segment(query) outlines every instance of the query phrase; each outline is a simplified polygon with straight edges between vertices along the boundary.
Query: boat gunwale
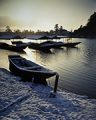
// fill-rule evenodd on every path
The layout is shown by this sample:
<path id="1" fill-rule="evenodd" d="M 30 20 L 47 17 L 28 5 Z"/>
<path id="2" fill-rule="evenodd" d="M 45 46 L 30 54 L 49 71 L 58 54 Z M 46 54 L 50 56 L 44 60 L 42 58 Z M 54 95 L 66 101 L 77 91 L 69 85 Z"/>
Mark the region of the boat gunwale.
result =
<path id="1" fill-rule="evenodd" d="M 17 65 L 12 61 L 13 58 L 11 58 L 9 57 L 9 60 L 12 64 L 14 64 L 15 67 L 20 70 L 25 71 L 25 72 L 35 73 L 36 74 L 36 73 L 39 74 L 39 73 L 48 75 L 48 74 L 53 75 L 53 76 L 56 75 L 56 72 L 54 72 L 44 67 L 43 67 L 42 66 L 38 65 L 35 63 L 37 66 L 40 66 L 41 68 L 48 70 L 48 72 L 42 71 L 42 70 L 38 71 L 33 69 L 33 70 L 32 69 L 31 70 L 30 69 L 27 69 L 27 66 L 26 69 L 22 67 L 20 67 Z M 33 64 L 34 62 L 31 61 Z M 15 59 L 15 58 L 14 58 Z M 17 58 L 16 58 L 17 59 Z M 21 58 L 20 58 L 21 59 Z M 26 60 L 26 59 L 25 59 Z"/>

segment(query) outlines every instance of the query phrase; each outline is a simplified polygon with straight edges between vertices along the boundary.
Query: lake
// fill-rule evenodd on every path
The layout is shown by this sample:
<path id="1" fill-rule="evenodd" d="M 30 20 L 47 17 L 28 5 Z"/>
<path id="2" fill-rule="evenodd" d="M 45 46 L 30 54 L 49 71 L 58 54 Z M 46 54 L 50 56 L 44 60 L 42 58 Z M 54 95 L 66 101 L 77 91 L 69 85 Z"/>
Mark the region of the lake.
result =
<path id="1" fill-rule="evenodd" d="M 76 93 L 82 95 L 86 95 L 93 98 L 96 98 L 96 39 L 87 39 L 73 38 L 72 40 L 73 42 L 78 41 L 83 42 L 80 44 L 75 48 L 68 48 L 64 47 L 61 49 L 52 49 L 52 53 L 46 53 L 27 48 L 25 49 L 25 53 L 20 54 L 22 56 L 26 58 L 53 70 L 59 73 L 59 75 L 60 75 L 58 88 L 70 92 Z M 19 54 L 19 53 L 9 51 L 0 49 L 0 67 L 7 68 L 8 70 L 9 66 L 8 59 L 8 55 L 13 54 Z M 54 78 L 52 78 L 48 81 L 50 85 L 54 85 Z M 2 43 L 2 41 L 5 42 L 5 41 L 10 44 L 11 44 L 10 40 L 0 40 Z M 22 40 L 26 42 L 27 41 L 27 39 Z M 41 42 L 41 40 L 37 41 L 40 42 Z M 61 39 L 62 41 L 64 40 L 62 39 Z M 32 41 L 30 40 L 28 40 L 28 41 Z M 36 42 L 35 39 L 34 42 Z"/>

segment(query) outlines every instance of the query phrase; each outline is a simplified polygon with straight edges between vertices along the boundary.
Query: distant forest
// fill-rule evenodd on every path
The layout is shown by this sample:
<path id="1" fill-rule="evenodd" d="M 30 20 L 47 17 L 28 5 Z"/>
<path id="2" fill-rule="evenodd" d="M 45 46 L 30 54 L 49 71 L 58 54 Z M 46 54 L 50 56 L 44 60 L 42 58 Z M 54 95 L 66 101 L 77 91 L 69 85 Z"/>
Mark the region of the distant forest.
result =
<path id="1" fill-rule="evenodd" d="M 95 37 L 96 39 L 96 12 L 93 13 L 95 14 L 92 14 L 88 20 L 87 24 L 85 26 L 81 25 L 76 31 L 75 29 L 73 33 L 71 33 L 72 36 L 79 37 L 89 37 L 87 38 L 93 37 L 94 38 Z"/>
<path id="2" fill-rule="evenodd" d="M 47 31 L 37 30 L 37 32 L 35 32 L 32 30 L 25 30 L 21 31 L 20 29 L 17 29 L 13 31 L 12 30 L 10 27 L 11 26 L 6 26 L 6 28 L 4 32 L 0 32 L 1 37 L 3 35 L 15 35 L 24 36 L 37 34 L 35 35 L 57 35 L 68 36 L 69 35 L 69 31 L 65 30 L 61 25 L 60 27 L 57 23 L 56 25 L 55 23 L 54 30 Z"/>

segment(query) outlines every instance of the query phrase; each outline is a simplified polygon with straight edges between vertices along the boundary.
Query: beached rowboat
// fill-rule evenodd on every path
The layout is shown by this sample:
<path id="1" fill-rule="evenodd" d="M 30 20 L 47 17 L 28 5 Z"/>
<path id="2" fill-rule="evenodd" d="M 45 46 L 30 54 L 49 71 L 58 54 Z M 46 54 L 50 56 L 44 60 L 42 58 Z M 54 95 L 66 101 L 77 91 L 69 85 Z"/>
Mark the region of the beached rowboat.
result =
<path id="1" fill-rule="evenodd" d="M 55 83 L 54 92 L 56 92 L 57 88 L 58 81 L 59 75 L 55 72 L 52 71 L 44 67 L 39 65 L 24 58 L 18 55 L 10 55 L 8 56 L 9 60 L 9 67 L 10 71 L 16 75 L 18 75 L 22 77 L 24 79 L 33 81 L 32 80 L 32 78 L 34 83 L 38 83 L 42 84 L 47 85 L 47 83 L 46 79 L 52 77 L 52 76 L 56 76 Z"/>

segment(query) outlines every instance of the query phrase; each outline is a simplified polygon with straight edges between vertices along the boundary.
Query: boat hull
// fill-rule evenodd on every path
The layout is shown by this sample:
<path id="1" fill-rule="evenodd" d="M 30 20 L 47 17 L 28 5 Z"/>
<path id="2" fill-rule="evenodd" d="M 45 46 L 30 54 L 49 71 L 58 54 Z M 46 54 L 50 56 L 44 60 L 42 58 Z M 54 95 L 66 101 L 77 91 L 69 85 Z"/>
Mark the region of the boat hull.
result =
<path id="1" fill-rule="evenodd" d="M 28 47 L 30 48 L 38 50 L 44 50 L 42 51 L 46 50 L 50 50 L 51 48 L 55 48 L 68 47 L 77 47 L 75 46 L 81 43 L 81 42 L 65 43 L 63 42 L 47 41 L 45 42 L 43 42 L 39 44 L 37 43 L 30 43 L 32 44 Z"/>
<path id="2" fill-rule="evenodd" d="M 76 42 L 72 43 L 66 43 L 62 46 L 67 47 L 77 47 L 75 46 L 81 43 L 82 42 Z"/>
<path id="3" fill-rule="evenodd" d="M 24 68 L 17 65 L 16 65 L 12 59 L 13 59 L 12 56 L 9 56 L 9 67 L 10 71 L 16 75 L 20 76 L 24 79 L 26 79 L 26 81 L 32 81 L 33 78 L 34 83 L 40 83 L 46 85 L 47 84 L 46 79 L 51 77 L 57 74 L 56 73 L 56 72 L 51 71 L 43 67 L 38 65 L 38 64 L 35 64 L 35 67 L 37 65 L 37 68 L 42 67 L 39 69 L 27 69 L 27 66 L 25 70 Z M 17 61 L 19 58 L 18 56 Z M 13 57 L 16 58 L 16 57 L 17 56 Z M 20 58 L 22 59 L 21 56 Z"/>
<path id="4" fill-rule="evenodd" d="M 16 46 L 10 45 L 6 43 L 0 43 L 0 48 L 3 49 L 12 51 L 17 52 L 25 52 L 23 50 L 27 47 L 25 46 Z"/>

